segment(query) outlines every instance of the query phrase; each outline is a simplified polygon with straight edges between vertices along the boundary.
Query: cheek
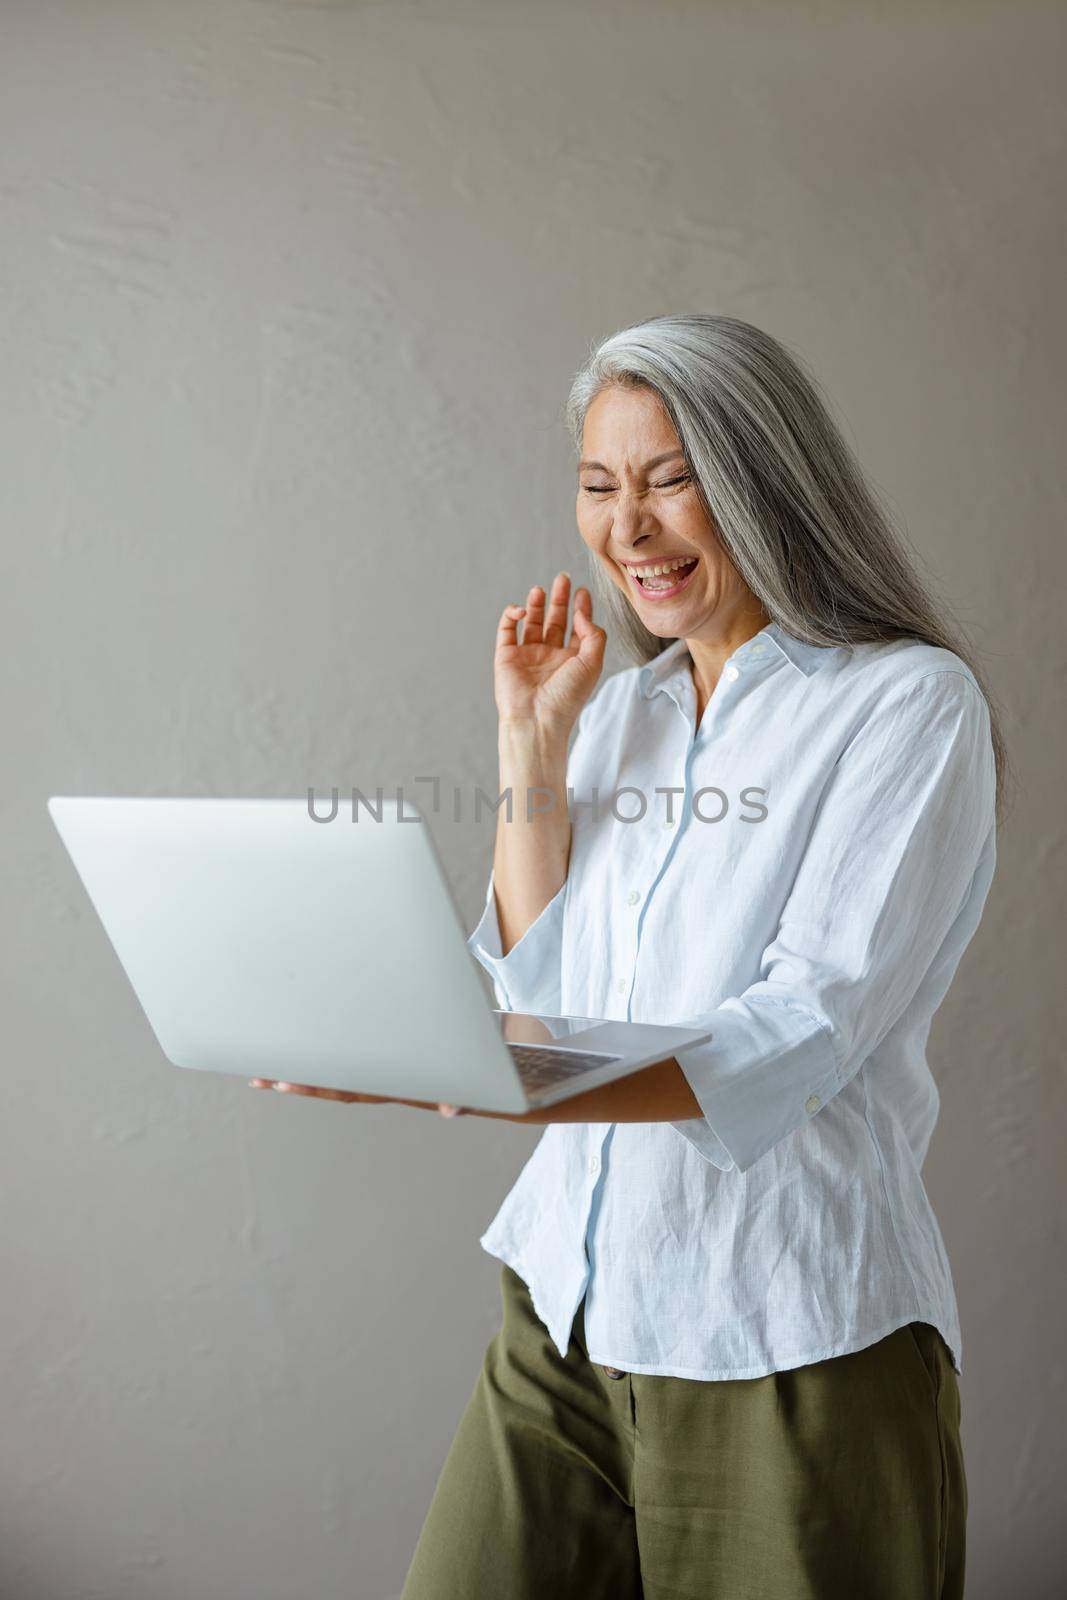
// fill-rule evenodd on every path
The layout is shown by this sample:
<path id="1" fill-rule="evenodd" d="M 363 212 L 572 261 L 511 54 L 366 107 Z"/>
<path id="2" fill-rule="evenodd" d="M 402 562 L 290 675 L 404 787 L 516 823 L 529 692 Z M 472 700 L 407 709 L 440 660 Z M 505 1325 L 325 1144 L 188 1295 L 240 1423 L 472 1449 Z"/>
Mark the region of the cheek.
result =
<path id="1" fill-rule="evenodd" d="M 701 566 L 707 580 L 715 584 L 721 584 L 727 573 L 733 570 L 721 544 L 714 533 L 703 526 L 690 525 L 680 524 L 676 528 L 680 536 L 689 544 L 700 552 Z"/>
<path id="2" fill-rule="evenodd" d="M 577 524 L 579 533 L 584 543 L 592 552 L 599 552 L 606 546 L 610 533 L 610 517 L 605 514 L 605 509 L 597 507 L 586 502 L 581 502 L 577 509 Z"/>

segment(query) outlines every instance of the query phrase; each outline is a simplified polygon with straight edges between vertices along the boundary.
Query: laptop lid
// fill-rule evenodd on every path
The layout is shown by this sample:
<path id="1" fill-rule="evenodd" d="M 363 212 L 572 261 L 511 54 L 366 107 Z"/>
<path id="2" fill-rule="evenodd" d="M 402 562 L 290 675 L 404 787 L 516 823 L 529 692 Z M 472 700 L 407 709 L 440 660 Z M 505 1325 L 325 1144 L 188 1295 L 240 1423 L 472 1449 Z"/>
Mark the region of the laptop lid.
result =
<path id="1" fill-rule="evenodd" d="M 325 822 L 312 819 L 306 800 L 53 796 L 47 807 L 164 1053 L 177 1066 L 435 1101 L 454 1094 L 458 1076 L 471 1103 L 493 1110 L 522 1111 L 527 1103 L 486 994 L 425 818 L 406 796 L 402 805 L 383 799 L 380 820 L 362 807 Z"/>

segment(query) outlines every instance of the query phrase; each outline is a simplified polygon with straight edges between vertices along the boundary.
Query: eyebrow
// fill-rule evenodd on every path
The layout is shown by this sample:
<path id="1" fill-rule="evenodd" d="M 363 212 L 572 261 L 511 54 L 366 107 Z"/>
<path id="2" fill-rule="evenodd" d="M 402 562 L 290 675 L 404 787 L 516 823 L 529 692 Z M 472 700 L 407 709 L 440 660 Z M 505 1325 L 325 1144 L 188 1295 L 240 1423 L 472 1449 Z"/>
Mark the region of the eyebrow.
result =
<path id="1" fill-rule="evenodd" d="M 678 457 L 684 457 L 684 450 L 676 449 L 653 458 L 646 462 L 642 470 L 648 471 L 660 464 Z M 583 460 L 578 463 L 578 471 L 585 469 L 598 469 L 610 473 L 611 469 L 599 461 Z"/>

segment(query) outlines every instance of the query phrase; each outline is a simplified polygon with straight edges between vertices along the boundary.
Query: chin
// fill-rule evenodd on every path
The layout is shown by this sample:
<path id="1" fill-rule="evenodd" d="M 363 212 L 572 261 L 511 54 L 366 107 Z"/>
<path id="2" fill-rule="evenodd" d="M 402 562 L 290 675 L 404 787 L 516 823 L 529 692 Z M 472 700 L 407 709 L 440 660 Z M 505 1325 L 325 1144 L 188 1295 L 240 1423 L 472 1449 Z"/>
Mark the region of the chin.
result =
<path id="1" fill-rule="evenodd" d="M 654 636 L 662 639 L 666 642 L 680 636 L 663 620 L 659 619 L 649 620 L 641 614 L 636 606 L 631 606 L 633 613 L 646 630 Z"/>

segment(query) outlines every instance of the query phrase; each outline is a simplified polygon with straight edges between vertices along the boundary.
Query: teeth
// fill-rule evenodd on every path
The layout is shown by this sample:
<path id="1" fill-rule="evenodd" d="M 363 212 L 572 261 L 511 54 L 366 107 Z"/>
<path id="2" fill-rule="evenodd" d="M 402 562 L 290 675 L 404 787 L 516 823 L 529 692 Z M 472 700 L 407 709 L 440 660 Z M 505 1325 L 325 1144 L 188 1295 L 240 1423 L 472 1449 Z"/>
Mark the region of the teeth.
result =
<path id="1" fill-rule="evenodd" d="M 686 557 L 677 559 L 667 563 L 653 566 L 627 567 L 627 571 L 635 577 L 644 577 L 665 575 L 691 562 L 696 558 Z"/>

